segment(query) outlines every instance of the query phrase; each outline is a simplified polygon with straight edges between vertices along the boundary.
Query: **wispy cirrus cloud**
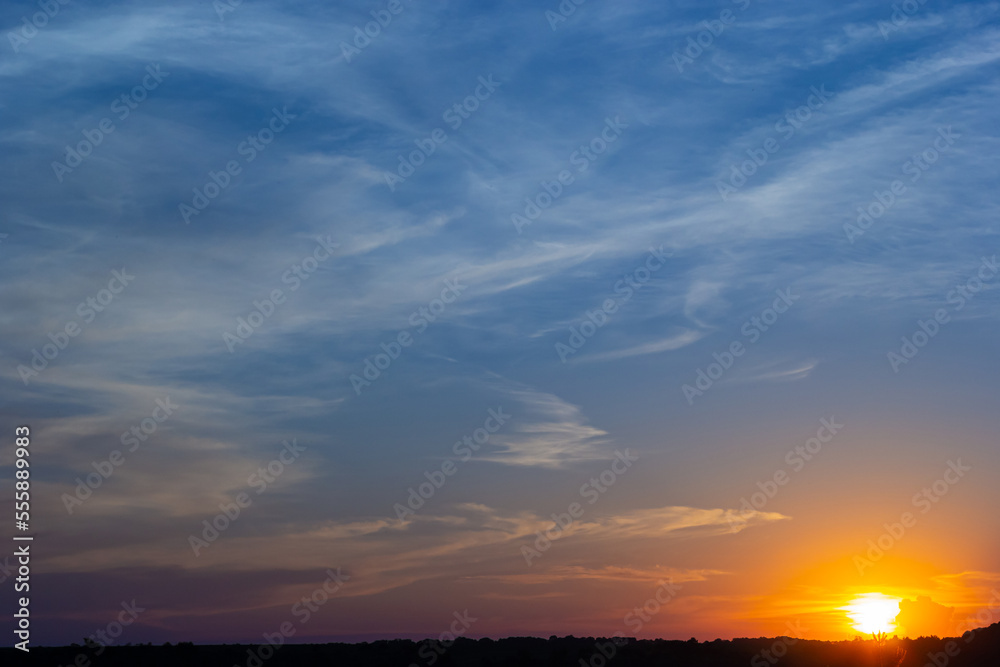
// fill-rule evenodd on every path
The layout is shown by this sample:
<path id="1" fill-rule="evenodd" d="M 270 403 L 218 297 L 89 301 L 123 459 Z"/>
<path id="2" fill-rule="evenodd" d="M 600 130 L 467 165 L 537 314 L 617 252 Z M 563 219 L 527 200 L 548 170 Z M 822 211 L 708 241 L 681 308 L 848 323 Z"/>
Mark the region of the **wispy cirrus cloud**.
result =
<path id="1" fill-rule="evenodd" d="M 606 447 L 612 441 L 606 431 L 588 424 L 580 408 L 567 402 L 552 394 L 523 387 L 511 387 L 507 394 L 517 402 L 520 415 L 512 426 L 512 433 L 500 433 L 491 440 L 497 448 L 483 456 L 480 460 L 514 466 L 531 466 L 558 468 L 577 463 L 608 458 Z"/>

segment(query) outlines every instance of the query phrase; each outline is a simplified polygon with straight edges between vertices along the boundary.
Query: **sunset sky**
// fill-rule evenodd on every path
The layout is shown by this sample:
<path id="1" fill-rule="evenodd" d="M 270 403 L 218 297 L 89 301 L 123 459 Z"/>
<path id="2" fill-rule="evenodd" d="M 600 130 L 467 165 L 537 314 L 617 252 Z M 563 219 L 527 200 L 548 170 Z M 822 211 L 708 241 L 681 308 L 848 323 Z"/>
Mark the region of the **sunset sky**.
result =
<path id="1" fill-rule="evenodd" d="M 0 397 L 2 499 L 13 508 L 14 426 L 32 428 L 33 641 L 64 645 L 105 628 L 128 603 L 143 609 L 116 642 L 256 642 L 291 621 L 297 642 L 437 637 L 465 615 L 465 636 L 627 635 L 703 639 L 784 635 L 837 640 L 858 634 L 844 608 L 859 595 L 880 593 L 901 603 L 898 634 L 946 634 L 1000 620 L 1000 610 L 982 614 L 1000 589 L 999 352 L 1000 3 L 932 1 L 895 12 L 890 2 L 583 2 L 421 3 L 405 0 L 342 3 L 203 0 L 195 3 L 69 2 L 29 31 L 36 2 L 0 5 Z M 13 549 L 0 551 L 3 605 L 12 608 Z M 306 615 L 300 602 L 325 584 L 333 592 Z"/>

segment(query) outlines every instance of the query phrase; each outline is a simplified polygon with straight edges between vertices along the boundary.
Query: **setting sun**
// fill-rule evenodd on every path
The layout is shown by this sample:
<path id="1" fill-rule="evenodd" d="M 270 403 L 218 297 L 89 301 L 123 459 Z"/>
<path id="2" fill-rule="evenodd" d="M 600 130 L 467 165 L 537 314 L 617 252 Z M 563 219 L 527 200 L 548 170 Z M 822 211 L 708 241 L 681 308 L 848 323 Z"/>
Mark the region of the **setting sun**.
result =
<path id="1" fill-rule="evenodd" d="M 851 619 L 853 628 L 867 634 L 879 633 L 883 632 L 888 633 L 896 629 L 895 620 L 900 611 L 900 599 L 879 593 L 868 593 L 855 597 L 847 606 L 840 608 L 847 612 L 847 616 Z"/>

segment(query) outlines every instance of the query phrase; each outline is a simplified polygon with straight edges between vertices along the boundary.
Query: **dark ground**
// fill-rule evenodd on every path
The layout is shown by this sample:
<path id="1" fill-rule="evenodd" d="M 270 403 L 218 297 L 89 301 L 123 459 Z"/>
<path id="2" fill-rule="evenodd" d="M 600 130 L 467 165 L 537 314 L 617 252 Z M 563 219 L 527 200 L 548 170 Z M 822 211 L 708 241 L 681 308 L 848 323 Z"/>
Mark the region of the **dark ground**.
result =
<path id="1" fill-rule="evenodd" d="M 606 639 L 565 637 L 560 638 L 459 639 L 447 648 L 435 641 L 390 640 L 356 644 L 300 644 L 280 646 L 277 650 L 246 645 L 181 645 L 100 647 L 35 647 L 28 654 L 12 648 L 0 649 L 0 665 L 38 665 L 48 667 L 281 667 L 432 667 L 466 666 L 471 667 L 605 667 L 645 667 L 673 665 L 713 667 L 763 667 L 776 664 L 782 667 L 878 667 L 879 659 L 874 641 L 820 642 L 785 638 L 720 640 L 708 642 L 652 640 L 630 640 L 621 647 Z M 900 667 L 1000 667 L 1000 623 L 965 637 L 949 639 L 929 638 L 890 640 L 884 651 L 883 667 L 895 667 L 898 650 L 907 652 Z"/>

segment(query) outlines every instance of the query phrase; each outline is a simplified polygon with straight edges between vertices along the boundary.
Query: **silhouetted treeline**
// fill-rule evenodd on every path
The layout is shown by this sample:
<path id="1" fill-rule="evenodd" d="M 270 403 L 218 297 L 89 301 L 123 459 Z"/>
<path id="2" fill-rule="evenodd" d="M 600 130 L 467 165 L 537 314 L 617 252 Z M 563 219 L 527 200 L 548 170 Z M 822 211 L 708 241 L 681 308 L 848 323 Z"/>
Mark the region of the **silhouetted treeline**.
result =
<path id="1" fill-rule="evenodd" d="M 45 667 L 374 667 L 656 667 L 671 665 L 706 667 L 862 667 L 879 665 L 878 649 L 872 640 L 832 642 L 796 640 L 790 638 L 717 640 L 708 642 L 656 640 L 626 640 L 620 645 L 609 639 L 568 637 L 547 639 L 518 637 L 497 640 L 460 638 L 448 646 L 436 641 L 391 640 L 352 644 L 341 643 L 284 645 L 277 648 L 243 645 L 189 645 L 97 647 L 75 646 L 32 649 L 29 655 L 15 649 L 0 649 L 0 665 L 41 665 Z M 896 657 L 906 652 L 899 667 L 997 667 L 1000 663 L 1000 623 L 961 638 L 927 638 L 890 640 L 883 650 L 882 666 L 896 667 Z"/>

